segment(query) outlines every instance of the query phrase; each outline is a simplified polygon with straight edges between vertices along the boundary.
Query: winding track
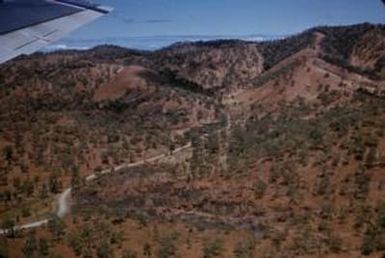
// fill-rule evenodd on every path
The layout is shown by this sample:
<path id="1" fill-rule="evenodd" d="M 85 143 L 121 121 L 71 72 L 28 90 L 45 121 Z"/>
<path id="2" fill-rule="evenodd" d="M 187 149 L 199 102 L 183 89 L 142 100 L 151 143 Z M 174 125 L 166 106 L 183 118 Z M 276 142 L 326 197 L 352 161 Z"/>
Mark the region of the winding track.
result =
<path id="1" fill-rule="evenodd" d="M 117 166 L 112 169 L 107 169 L 100 172 L 94 173 L 86 177 L 86 181 L 90 181 L 95 180 L 98 176 L 112 173 L 121 170 L 125 168 L 131 168 L 141 166 L 147 163 L 152 163 L 163 159 L 169 156 L 166 154 L 162 154 L 157 156 L 156 156 L 136 162 L 132 163 L 125 163 Z M 70 205 L 71 187 L 66 189 L 58 196 L 56 205 L 56 209 L 54 213 L 58 218 L 64 218 L 70 211 Z M 15 226 L 14 230 L 30 229 L 40 227 L 46 225 L 50 219 L 45 219 L 43 220 L 37 221 L 22 225 Z M 170 155 L 175 155 L 175 154 L 190 148 L 191 146 L 191 142 L 185 145 L 174 150 Z M 0 235 L 7 233 L 8 230 L 4 229 L 0 229 Z"/>

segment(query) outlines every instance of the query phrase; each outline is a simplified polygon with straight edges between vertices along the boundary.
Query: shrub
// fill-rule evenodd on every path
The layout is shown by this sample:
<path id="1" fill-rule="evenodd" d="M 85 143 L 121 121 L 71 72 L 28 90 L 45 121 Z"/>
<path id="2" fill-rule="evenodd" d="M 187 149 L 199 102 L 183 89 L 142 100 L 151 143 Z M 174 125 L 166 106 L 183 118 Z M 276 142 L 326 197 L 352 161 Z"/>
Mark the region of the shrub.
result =
<path id="1" fill-rule="evenodd" d="M 108 242 L 104 241 L 97 249 L 97 257 L 100 258 L 108 258 L 112 257 L 112 250 L 110 244 Z"/>
<path id="2" fill-rule="evenodd" d="M 223 241 L 219 239 L 215 239 L 215 240 L 209 242 L 205 242 L 204 244 L 203 251 L 203 257 L 206 258 L 210 258 L 215 257 L 220 255 L 223 249 Z"/>
<path id="3" fill-rule="evenodd" d="M 122 258 L 137 258 L 137 256 L 136 252 L 133 251 L 129 249 L 124 249 L 126 250 L 123 250 L 122 254 Z"/>
<path id="4" fill-rule="evenodd" d="M 235 258 L 250 258 L 254 257 L 255 247 L 255 240 L 253 239 L 246 239 L 248 240 L 243 240 L 237 243 L 237 244 L 234 250 L 234 254 Z"/>
<path id="5" fill-rule="evenodd" d="M 258 179 L 255 185 L 255 194 L 258 199 L 262 198 L 264 196 L 267 186 L 265 182 L 259 179 Z"/>
<path id="6" fill-rule="evenodd" d="M 176 252 L 175 239 L 176 241 L 177 237 L 175 234 L 171 234 L 171 235 L 164 236 L 159 239 L 159 245 L 158 254 L 158 258 L 168 258 L 175 254 Z"/>

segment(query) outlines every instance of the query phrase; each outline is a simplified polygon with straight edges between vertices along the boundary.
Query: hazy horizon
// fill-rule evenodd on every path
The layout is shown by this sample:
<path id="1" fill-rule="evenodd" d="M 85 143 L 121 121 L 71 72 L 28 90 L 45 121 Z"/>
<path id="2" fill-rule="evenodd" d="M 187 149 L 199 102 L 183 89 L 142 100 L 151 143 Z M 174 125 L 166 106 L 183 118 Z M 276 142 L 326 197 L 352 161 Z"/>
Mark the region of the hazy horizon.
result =
<path id="1" fill-rule="evenodd" d="M 290 0 L 261 1 L 247 0 L 215 0 L 210 1 L 204 0 L 187 1 L 183 0 L 145 0 L 139 1 L 133 0 L 129 1 L 123 0 L 93 0 L 97 3 L 113 7 L 114 11 L 96 22 L 82 28 L 50 48 L 88 48 L 100 44 L 115 44 L 125 47 L 146 50 L 151 50 L 163 47 L 181 41 L 193 39 L 241 39 L 253 37 L 279 37 L 296 34 L 313 27 L 327 25 L 332 26 L 357 24 L 366 22 L 373 23 L 384 23 L 384 8 L 380 0 L 357 1 L 343 0 L 335 1 L 299 0 L 294 3 Z"/>
<path id="2" fill-rule="evenodd" d="M 140 50 L 156 50 L 176 43 L 183 42 L 212 41 L 210 40 L 233 40 L 256 41 L 254 42 L 261 41 L 282 38 L 290 35 L 260 35 L 254 34 L 256 35 L 164 35 L 129 37 L 119 37 L 95 38 L 90 39 L 84 38 L 68 38 L 61 41 L 56 44 L 52 44 L 45 48 L 45 51 L 50 51 L 70 49 L 79 49 L 77 50 L 88 49 L 100 45 L 115 45 L 128 48 Z"/>
<path id="3" fill-rule="evenodd" d="M 143 36 L 112 37 L 98 38 L 80 38 L 71 36 L 56 43 L 57 44 L 52 44 L 44 48 L 43 52 L 47 52 L 59 50 L 86 50 L 101 45 L 114 45 L 136 50 L 151 51 L 160 49 L 178 43 L 203 41 L 224 40 L 239 40 L 253 42 L 259 42 L 280 39 L 299 34 L 307 30 L 316 27 L 311 27 L 293 34 L 271 35 L 254 34 L 242 35 L 165 35 Z M 362 24 L 364 23 L 358 23 L 356 24 L 349 24 L 343 26 Z M 385 23 L 376 23 L 378 24 L 385 25 Z M 331 26 L 329 25 L 318 25 L 321 26 Z"/>

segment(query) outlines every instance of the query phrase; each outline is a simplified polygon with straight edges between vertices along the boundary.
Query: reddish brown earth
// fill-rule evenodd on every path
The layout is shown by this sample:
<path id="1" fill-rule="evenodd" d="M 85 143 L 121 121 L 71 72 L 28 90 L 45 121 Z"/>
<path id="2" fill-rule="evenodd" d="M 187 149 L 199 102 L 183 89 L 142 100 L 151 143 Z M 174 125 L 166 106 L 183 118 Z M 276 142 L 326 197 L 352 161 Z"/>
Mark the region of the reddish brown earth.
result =
<path id="1" fill-rule="evenodd" d="M 74 187 L 72 213 L 62 221 L 51 220 L 50 227 L 0 237 L 0 257 L 70 257 L 364 257 L 383 257 L 385 250 L 385 119 L 384 26 L 364 24 L 347 27 L 319 27 L 283 40 L 259 43 L 235 41 L 183 43 L 150 53 L 105 46 L 86 51 L 61 52 L 20 58 L 0 66 L 0 177 L 2 202 L 0 213 L 3 228 L 11 223 L 27 223 L 46 216 L 57 193 L 70 185 Z M 102 176 L 93 182 L 85 182 L 85 176 L 120 164 L 138 161 L 162 154 L 170 155 L 160 161 Z M 173 150 L 191 142 L 191 147 L 173 155 Z"/>

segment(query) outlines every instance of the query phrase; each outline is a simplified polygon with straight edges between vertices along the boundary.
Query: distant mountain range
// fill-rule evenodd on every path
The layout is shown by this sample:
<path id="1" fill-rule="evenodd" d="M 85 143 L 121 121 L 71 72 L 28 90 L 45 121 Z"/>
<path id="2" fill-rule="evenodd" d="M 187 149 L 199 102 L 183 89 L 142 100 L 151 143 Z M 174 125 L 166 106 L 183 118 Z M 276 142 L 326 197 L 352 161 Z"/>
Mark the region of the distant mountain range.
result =
<path id="1" fill-rule="evenodd" d="M 89 39 L 69 38 L 58 43 L 47 47 L 44 51 L 49 51 L 69 49 L 76 49 L 83 50 L 91 48 L 98 45 L 109 44 L 116 45 L 133 49 L 146 50 L 156 50 L 168 46 L 177 42 L 185 42 L 208 41 L 223 39 L 238 39 L 248 41 L 263 41 L 282 38 L 286 36 L 280 35 L 266 35 L 252 34 L 250 35 L 178 35 L 156 36 L 145 36 L 123 37 L 113 37 L 94 39 Z"/>

